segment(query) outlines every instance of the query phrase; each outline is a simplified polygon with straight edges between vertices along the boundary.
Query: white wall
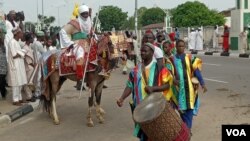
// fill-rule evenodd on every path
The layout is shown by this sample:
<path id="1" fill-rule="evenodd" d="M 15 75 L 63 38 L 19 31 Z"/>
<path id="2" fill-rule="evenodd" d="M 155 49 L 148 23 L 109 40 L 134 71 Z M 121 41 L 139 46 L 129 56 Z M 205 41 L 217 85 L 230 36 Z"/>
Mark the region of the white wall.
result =
<path id="1" fill-rule="evenodd" d="M 226 20 L 225 25 L 229 25 L 227 26 L 231 27 L 231 17 L 225 17 Z"/>

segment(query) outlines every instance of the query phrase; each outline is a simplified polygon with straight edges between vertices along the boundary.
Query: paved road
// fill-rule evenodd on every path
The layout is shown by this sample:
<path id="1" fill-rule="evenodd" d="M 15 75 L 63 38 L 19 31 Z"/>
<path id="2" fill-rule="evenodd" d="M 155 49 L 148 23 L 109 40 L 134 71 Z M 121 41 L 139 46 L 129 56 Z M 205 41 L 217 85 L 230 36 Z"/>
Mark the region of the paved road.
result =
<path id="1" fill-rule="evenodd" d="M 63 89 L 58 97 L 58 111 L 61 121 L 60 125 L 54 125 L 46 113 L 43 113 L 40 109 L 16 121 L 7 127 L 0 129 L 1 140 L 16 141 L 14 140 L 25 141 L 52 141 L 56 140 L 65 141 L 80 141 L 85 140 L 92 141 L 96 141 L 100 140 L 105 141 L 113 141 L 117 140 L 122 141 L 136 141 L 137 139 L 132 136 L 133 123 L 129 107 L 127 101 L 123 108 L 118 108 L 115 103 L 115 99 L 119 97 L 123 90 L 127 76 L 122 75 L 120 70 L 116 70 L 112 75 L 111 79 L 106 84 L 110 87 L 104 90 L 102 103 L 104 108 L 106 111 L 106 120 L 105 124 L 98 124 L 96 119 L 94 117 L 95 127 L 89 128 L 85 125 L 86 121 L 87 105 L 87 99 L 86 94 L 82 99 L 78 100 L 78 93 L 73 88 L 75 83 L 68 81 L 64 84 Z M 221 140 L 221 124 L 235 124 L 250 123 L 250 72 L 250 63 L 249 59 L 229 58 L 225 57 L 205 56 L 200 56 L 203 60 L 203 74 L 209 91 L 205 94 L 200 94 L 201 98 L 201 107 L 198 115 L 194 120 L 192 141 L 217 141 Z"/>

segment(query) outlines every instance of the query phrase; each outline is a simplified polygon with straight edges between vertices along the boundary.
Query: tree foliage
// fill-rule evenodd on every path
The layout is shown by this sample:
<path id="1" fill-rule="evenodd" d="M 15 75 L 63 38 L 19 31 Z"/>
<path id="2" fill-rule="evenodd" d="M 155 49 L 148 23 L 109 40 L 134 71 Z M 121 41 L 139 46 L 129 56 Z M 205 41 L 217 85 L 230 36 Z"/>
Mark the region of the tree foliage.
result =
<path id="1" fill-rule="evenodd" d="M 56 17 L 52 16 L 47 17 L 49 16 L 43 16 L 39 14 L 38 17 L 38 18 L 40 22 L 40 23 L 44 23 L 45 27 L 43 28 L 47 28 L 45 29 L 49 28 L 52 23 L 55 22 L 55 18 Z"/>
<path id="2" fill-rule="evenodd" d="M 132 30 L 135 29 L 135 18 L 136 17 L 132 16 L 128 18 L 129 19 L 125 21 L 122 27 L 122 29 L 128 30 Z"/>
<path id="3" fill-rule="evenodd" d="M 142 16 L 140 22 L 143 25 L 141 26 L 145 26 L 151 24 L 160 23 L 164 22 L 165 13 L 162 9 L 158 8 L 152 8 L 145 10 L 142 14 Z"/>
<path id="4" fill-rule="evenodd" d="M 204 4 L 200 2 L 196 1 L 192 2 L 187 2 L 183 4 L 177 6 L 177 8 L 171 10 L 172 13 L 174 26 L 183 27 L 204 26 L 215 25 L 223 25 L 225 22 L 224 16 L 220 14 L 215 10 L 211 10 Z"/>
<path id="5" fill-rule="evenodd" d="M 127 12 L 124 12 L 119 8 L 115 6 L 106 6 L 102 7 L 102 8 L 99 13 L 99 19 L 101 23 L 101 26 L 102 30 L 106 31 L 110 31 L 113 27 L 117 30 L 121 30 L 122 28 L 122 27 L 126 21 L 128 16 L 127 17 Z"/>
<path id="6" fill-rule="evenodd" d="M 145 11 L 147 11 L 147 8 L 145 7 L 140 7 L 138 10 L 138 26 L 139 30 L 143 25 L 142 24 L 142 17 Z"/>
<path id="7" fill-rule="evenodd" d="M 133 16 L 129 17 L 125 23 L 124 22 L 123 29 L 131 30 L 135 29 L 135 18 L 136 17 Z M 138 9 L 137 13 L 138 15 L 137 14 L 138 22 L 137 20 L 138 24 L 138 25 L 139 30 L 142 26 L 141 21 L 142 21 L 142 17 L 143 13 L 148 9 L 146 7 L 142 7 Z"/>

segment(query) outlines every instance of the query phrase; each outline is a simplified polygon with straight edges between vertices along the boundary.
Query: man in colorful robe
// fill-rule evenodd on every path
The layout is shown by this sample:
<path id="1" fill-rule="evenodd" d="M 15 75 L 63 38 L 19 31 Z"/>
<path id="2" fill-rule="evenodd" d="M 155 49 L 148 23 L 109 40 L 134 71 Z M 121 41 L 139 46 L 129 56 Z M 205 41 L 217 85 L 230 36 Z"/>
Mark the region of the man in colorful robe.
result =
<path id="1" fill-rule="evenodd" d="M 154 93 L 155 92 L 160 92 L 164 95 L 167 100 L 171 97 L 172 93 L 171 89 L 169 89 L 172 84 L 172 76 L 168 70 L 162 66 L 161 69 L 158 65 L 154 59 L 153 61 L 153 56 L 155 48 L 155 46 L 150 43 L 146 43 L 142 46 L 141 51 L 141 57 L 143 61 L 139 64 L 130 72 L 128 82 L 127 80 L 127 85 L 122 95 L 118 101 L 117 99 L 117 103 L 120 108 L 123 104 L 123 102 L 132 92 L 132 100 L 131 104 L 134 109 L 138 104 L 139 104 L 149 95 Z M 135 126 L 134 135 L 139 138 L 140 138 L 141 141 L 148 141 L 147 137 L 140 128 L 140 127 L 137 123 Z"/>
<path id="2" fill-rule="evenodd" d="M 198 113 L 194 113 L 194 109 L 196 109 L 197 103 L 199 99 L 197 93 L 196 93 L 192 83 L 192 79 L 193 77 L 197 77 L 201 86 L 202 86 L 203 92 L 206 92 L 207 90 L 206 86 L 201 73 L 202 63 L 201 59 L 198 58 L 184 52 L 185 50 L 185 42 L 182 40 L 178 40 L 176 44 L 177 52 L 177 54 L 169 58 L 174 66 L 174 70 L 175 84 L 178 91 L 178 93 L 174 93 L 173 97 L 176 99 L 176 104 L 178 107 L 179 112 L 180 110 L 182 120 L 186 123 L 189 129 L 191 130 L 192 126 L 193 115 Z"/>

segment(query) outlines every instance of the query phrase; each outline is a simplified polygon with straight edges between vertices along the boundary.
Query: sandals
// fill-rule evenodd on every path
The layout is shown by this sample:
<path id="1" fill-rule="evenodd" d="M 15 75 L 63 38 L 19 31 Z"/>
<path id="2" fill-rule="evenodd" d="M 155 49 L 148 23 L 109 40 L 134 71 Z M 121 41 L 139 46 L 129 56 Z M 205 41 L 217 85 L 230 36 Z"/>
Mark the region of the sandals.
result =
<path id="1" fill-rule="evenodd" d="M 21 106 L 23 105 L 19 102 L 13 102 L 13 105 L 17 106 Z"/>
<path id="2" fill-rule="evenodd" d="M 19 103 L 29 103 L 29 102 L 25 100 L 26 101 L 22 100 L 19 100 Z"/>

